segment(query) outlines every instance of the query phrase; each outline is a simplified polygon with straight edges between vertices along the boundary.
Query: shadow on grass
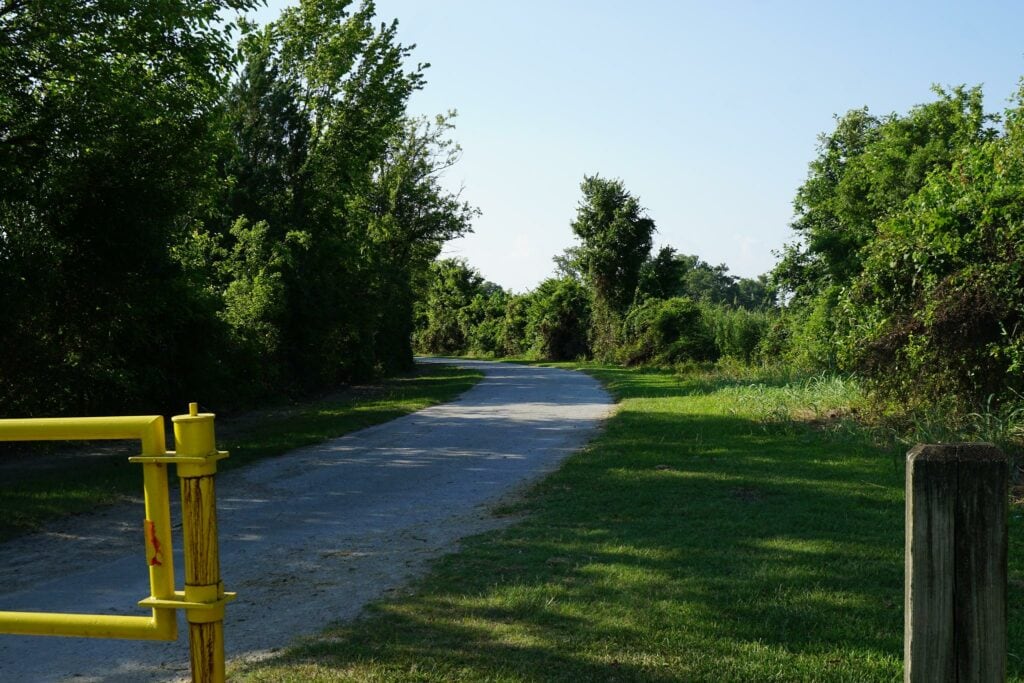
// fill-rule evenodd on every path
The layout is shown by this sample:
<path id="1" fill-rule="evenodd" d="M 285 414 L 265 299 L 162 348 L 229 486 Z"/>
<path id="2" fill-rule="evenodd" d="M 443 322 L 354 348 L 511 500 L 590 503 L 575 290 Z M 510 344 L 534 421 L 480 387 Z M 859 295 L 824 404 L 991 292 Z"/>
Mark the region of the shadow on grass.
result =
<path id="1" fill-rule="evenodd" d="M 258 668 L 251 680 L 321 680 L 378 678 L 388 680 L 891 680 L 900 676 L 902 653 L 903 528 L 902 473 L 859 443 L 834 442 L 809 433 L 798 439 L 765 433 L 760 424 L 734 416 L 685 412 L 677 400 L 698 393 L 670 373 L 604 369 L 594 372 L 621 396 L 665 399 L 664 410 L 623 408 L 597 443 L 536 487 L 517 509 L 532 513 L 517 527 L 468 540 L 465 551 L 442 560 L 410 596 L 373 605 L 362 621 L 338 628 Z"/>

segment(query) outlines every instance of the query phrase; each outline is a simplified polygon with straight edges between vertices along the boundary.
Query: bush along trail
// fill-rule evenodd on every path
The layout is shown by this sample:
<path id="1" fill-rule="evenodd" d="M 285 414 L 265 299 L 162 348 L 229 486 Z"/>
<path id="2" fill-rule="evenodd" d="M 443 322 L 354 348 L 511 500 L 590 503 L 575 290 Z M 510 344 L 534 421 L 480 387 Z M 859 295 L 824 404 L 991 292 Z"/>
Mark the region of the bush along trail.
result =
<path id="1" fill-rule="evenodd" d="M 902 678 L 904 446 L 877 446 L 867 430 L 842 420 L 859 391 L 853 383 L 823 378 L 804 382 L 587 366 L 620 399 L 620 409 L 597 440 L 503 512 L 525 516 L 519 525 L 471 538 L 460 553 L 443 558 L 428 577 L 397 598 L 373 604 L 355 623 L 341 624 L 269 661 L 235 672 L 244 681 L 424 680 L 481 680 L 894 681 Z M 1018 606 L 1024 597 L 1020 508 L 1011 511 L 1009 680 L 1024 680 L 1024 620 Z"/>

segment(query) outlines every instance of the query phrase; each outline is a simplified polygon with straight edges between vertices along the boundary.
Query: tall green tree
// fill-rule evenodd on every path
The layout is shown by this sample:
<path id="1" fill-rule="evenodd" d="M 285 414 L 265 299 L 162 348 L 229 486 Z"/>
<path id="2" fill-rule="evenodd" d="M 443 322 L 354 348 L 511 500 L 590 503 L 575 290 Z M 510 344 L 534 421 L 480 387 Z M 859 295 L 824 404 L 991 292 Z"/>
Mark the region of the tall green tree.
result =
<path id="1" fill-rule="evenodd" d="M 579 241 L 579 262 L 593 298 L 592 343 L 594 353 L 601 358 L 612 358 L 616 347 L 622 318 L 634 300 L 642 266 L 650 253 L 655 224 L 640 205 L 639 200 L 627 191 L 622 181 L 606 179 L 596 175 L 585 177 L 581 185 L 582 197 L 577 208 L 577 216 L 570 226 Z"/>
<path id="2" fill-rule="evenodd" d="M 373 173 L 372 182 L 348 204 L 355 220 L 366 225 L 370 248 L 367 252 L 374 275 L 369 293 L 377 298 L 374 344 L 380 366 L 386 371 L 409 369 L 413 363 L 411 342 L 414 331 L 414 307 L 417 295 L 416 287 L 440 252 L 444 242 L 470 232 L 479 210 L 462 200 L 459 193 L 446 190 L 441 181 L 444 173 L 458 162 L 462 151 L 452 139 L 455 112 L 430 118 L 407 119 L 399 132 L 394 135 Z"/>
<path id="3" fill-rule="evenodd" d="M 0 3 L 0 300 L 4 301 L 0 315 L 0 403 L 12 412 L 92 412 L 130 403 L 138 409 L 155 409 L 186 386 L 201 385 L 216 365 L 207 349 L 194 344 L 196 338 L 215 339 L 219 330 L 210 299 L 188 279 L 171 255 L 173 248 L 209 208 L 216 182 L 213 128 L 233 61 L 231 23 L 224 23 L 226 10 L 251 8 L 249 0 L 200 1 L 185 3 L 112 0 L 59 0 L 49 2 L 10 0 Z"/>
<path id="4" fill-rule="evenodd" d="M 646 260 L 642 266 L 638 280 L 638 300 L 650 298 L 666 299 L 683 295 L 683 278 L 686 271 L 686 263 L 680 256 L 675 248 L 670 246 L 664 246 Z"/>
<path id="5" fill-rule="evenodd" d="M 794 203 L 795 220 L 792 225 L 800 241 L 787 247 L 775 271 L 776 282 L 799 296 L 813 295 L 832 285 L 845 286 L 860 272 L 862 261 L 861 249 L 877 235 L 879 223 L 901 209 L 905 201 L 922 187 L 930 173 L 950 168 L 960 148 L 994 138 L 996 118 L 984 112 L 982 89 L 960 86 L 947 90 L 935 86 L 936 101 L 916 106 L 903 116 L 892 114 L 881 118 L 871 115 L 866 108 L 853 110 L 838 118 L 834 132 L 820 137 L 818 156 L 811 162 L 807 180 L 798 190 Z"/>
<path id="6" fill-rule="evenodd" d="M 280 19 L 267 28 L 275 40 L 274 52 L 278 71 L 285 82 L 300 84 L 299 104 L 311 125 L 304 175 L 307 190 L 303 201 L 301 230 L 308 234 L 310 248 L 297 254 L 294 268 L 287 276 L 288 303 L 283 327 L 289 352 L 290 373 L 301 387 L 312 388 L 374 373 L 378 366 L 373 347 L 378 302 L 363 294 L 374 275 L 372 261 L 365 256 L 369 226 L 350 211 L 350 203 L 371 187 L 375 168 L 388 149 L 389 141 L 402 129 L 407 98 L 423 84 L 422 68 L 404 69 L 411 50 L 397 42 L 397 23 L 376 25 L 373 4 L 366 1 L 350 12 L 347 0 L 319 1 L 307 0 L 283 11 Z"/>
<path id="7" fill-rule="evenodd" d="M 787 318 L 792 326 L 794 361 L 809 366 L 836 368 L 842 359 L 837 355 L 848 318 L 835 309 L 864 267 L 865 250 L 877 239 L 883 223 L 903 210 L 932 174 L 948 172 L 961 149 L 993 139 L 997 134 L 993 126 L 997 118 L 983 112 L 981 88 L 958 87 L 947 90 L 935 88 L 936 100 L 914 107 L 905 115 L 871 116 L 866 109 L 854 110 L 839 118 L 834 132 L 822 137 L 817 158 L 811 162 L 808 177 L 796 194 L 794 228 L 800 240 L 786 248 L 772 274 L 775 285 L 783 292 L 793 313 Z"/>
<path id="8" fill-rule="evenodd" d="M 423 65 L 405 68 L 412 51 L 397 41 L 397 23 L 376 25 L 373 3 L 304 1 L 283 11 L 280 19 L 248 37 L 241 45 L 245 66 L 228 102 L 227 121 L 233 152 L 224 170 L 229 180 L 227 224 L 244 217 L 252 225 L 266 224 L 267 235 L 287 246 L 280 284 L 283 305 L 260 309 L 272 318 L 264 323 L 277 330 L 283 352 L 268 360 L 285 366 L 283 375 L 297 388 L 313 388 L 378 372 L 390 372 L 411 367 L 414 289 L 445 240 L 469 232 L 476 211 L 442 186 L 439 177 L 459 159 L 459 149 L 451 140 L 453 113 L 433 120 L 412 120 L 404 112 L 409 95 L 423 86 Z M 228 243 L 239 238 L 233 233 L 224 237 Z"/>

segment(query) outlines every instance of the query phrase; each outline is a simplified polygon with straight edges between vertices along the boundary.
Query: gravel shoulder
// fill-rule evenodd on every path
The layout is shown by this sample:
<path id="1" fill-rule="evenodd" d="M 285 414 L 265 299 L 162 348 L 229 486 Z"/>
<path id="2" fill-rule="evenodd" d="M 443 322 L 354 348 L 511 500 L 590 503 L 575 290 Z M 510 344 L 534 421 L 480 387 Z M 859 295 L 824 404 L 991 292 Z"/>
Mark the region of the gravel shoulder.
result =
<path id="1" fill-rule="evenodd" d="M 429 567 L 430 561 L 457 548 L 458 539 L 508 523 L 490 513 L 496 503 L 551 470 L 592 438 L 612 409 L 612 400 L 595 379 L 574 371 L 479 361 L 426 359 L 421 362 L 446 362 L 481 370 L 486 377 L 455 401 L 217 476 L 222 570 L 226 589 L 239 592 L 239 599 L 228 607 L 225 627 L 228 658 L 263 658 L 288 644 L 294 637 L 315 633 L 332 621 L 353 619 L 367 602 L 397 590 Z M 134 603 L 148 594 L 141 536 L 141 506 L 125 505 L 63 521 L 46 531 L 0 545 L 0 609 L 140 614 Z M 176 679 L 187 674 L 187 637 L 183 617 L 177 643 L 0 636 L 0 676 L 3 680 L 132 682 Z M 180 538 L 175 538 L 178 585 L 182 585 Z"/>

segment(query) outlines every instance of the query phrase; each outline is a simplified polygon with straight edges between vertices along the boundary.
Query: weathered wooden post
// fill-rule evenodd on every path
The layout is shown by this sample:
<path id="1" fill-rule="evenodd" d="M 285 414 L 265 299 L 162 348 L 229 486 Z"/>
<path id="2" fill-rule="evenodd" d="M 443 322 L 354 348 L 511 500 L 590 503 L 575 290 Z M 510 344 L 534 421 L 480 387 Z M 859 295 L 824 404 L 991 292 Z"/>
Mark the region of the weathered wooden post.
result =
<path id="1" fill-rule="evenodd" d="M 906 479 L 905 682 L 910 683 L 975 682 L 1005 681 L 1007 642 L 1007 562 L 1008 462 L 1006 456 L 992 444 L 963 444 L 917 445 L 908 453 Z"/>
<path id="2" fill-rule="evenodd" d="M 215 449 L 214 414 L 198 412 L 198 404 L 190 403 L 189 414 L 172 417 L 177 455 L 176 461 L 181 490 L 182 530 L 185 565 L 184 601 L 189 628 L 192 676 L 194 683 L 223 683 L 225 679 L 225 661 L 223 632 L 224 604 L 231 596 L 225 594 L 220 574 L 214 477 L 217 470 L 217 462 L 228 454 Z"/>

